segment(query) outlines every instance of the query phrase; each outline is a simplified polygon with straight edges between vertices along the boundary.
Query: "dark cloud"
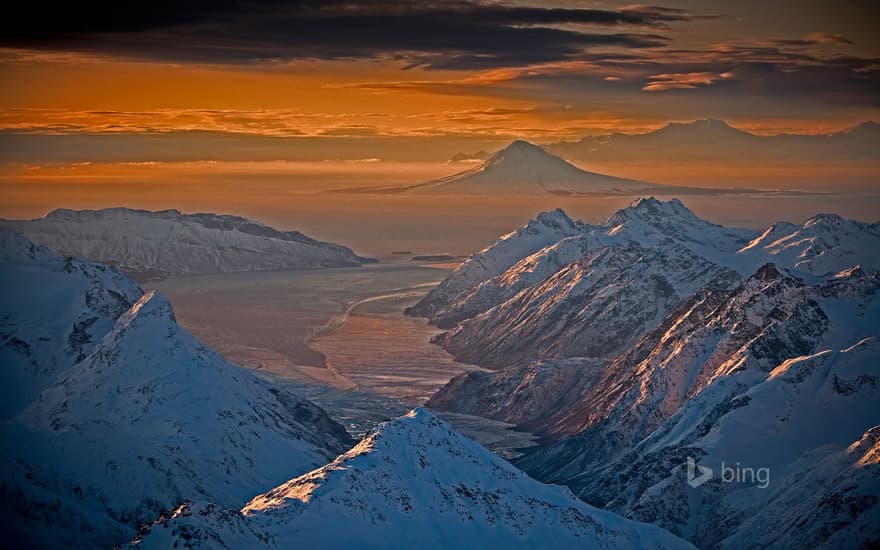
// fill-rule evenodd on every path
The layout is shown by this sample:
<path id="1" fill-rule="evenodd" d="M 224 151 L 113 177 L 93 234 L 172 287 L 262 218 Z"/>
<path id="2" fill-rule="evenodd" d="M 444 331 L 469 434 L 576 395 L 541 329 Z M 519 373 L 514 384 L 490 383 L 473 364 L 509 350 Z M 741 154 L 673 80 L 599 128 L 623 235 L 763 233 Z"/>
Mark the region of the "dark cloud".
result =
<path id="1" fill-rule="evenodd" d="M 14 17 L 6 17 L 0 25 L 0 43 L 6 46 L 104 53 L 155 59 L 217 63 L 241 63 L 250 61 L 313 58 L 325 59 L 394 57 L 419 66 L 449 69 L 470 69 L 520 65 L 570 59 L 595 46 L 617 46 L 640 49 L 662 46 L 668 39 L 658 33 L 673 23 L 701 17 L 678 9 L 650 6 L 638 6 L 613 10 L 514 6 L 470 0 L 427 1 L 407 0 L 352 1 L 334 0 L 294 1 L 270 0 L 222 0 L 179 2 L 161 0 L 157 2 L 71 2 L 50 6 L 42 0 L 21 4 L 22 11 Z"/>
<path id="2" fill-rule="evenodd" d="M 797 48 L 783 48 L 757 44 L 738 43 L 734 44 L 720 44 L 711 50 L 705 51 L 666 48 L 614 56 L 588 54 L 580 57 L 583 70 L 578 65 L 525 70 L 508 82 L 508 86 L 515 87 L 520 84 L 531 90 L 540 87 L 548 94 L 561 94 L 563 102 L 591 91 L 613 95 L 630 92 L 649 91 L 656 95 L 671 94 L 677 102 L 687 97 L 694 100 L 716 97 L 722 100 L 767 98 L 775 102 L 803 105 L 803 101 L 830 106 L 848 106 L 859 105 L 880 107 L 880 59 L 841 55 L 817 56 Z"/>
<path id="3" fill-rule="evenodd" d="M 825 45 L 848 46 L 856 45 L 855 43 L 844 35 L 839 33 L 821 32 L 809 34 L 801 38 L 795 39 L 783 39 L 775 40 L 774 43 L 783 46 L 810 46 Z"/>

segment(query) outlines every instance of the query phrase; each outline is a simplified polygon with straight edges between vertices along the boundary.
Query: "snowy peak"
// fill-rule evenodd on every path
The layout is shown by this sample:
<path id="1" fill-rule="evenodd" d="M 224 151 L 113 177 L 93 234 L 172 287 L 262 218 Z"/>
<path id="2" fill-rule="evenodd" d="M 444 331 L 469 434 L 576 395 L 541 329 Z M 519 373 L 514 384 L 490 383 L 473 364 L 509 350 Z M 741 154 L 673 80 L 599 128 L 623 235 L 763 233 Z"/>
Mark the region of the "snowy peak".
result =
<path id="1" fill-rule="evenodd" d="M 464 293 L 468 292 L 482 282 L 502 274 L 524 258 L 565 238 L 583 233 L 591 227 L 582 222 L 573 220 L 560 208 L 552 211 L 540 213 L 537 217 L 518 229 L 502 236 L 485 249 L 473 255 L 461 265 L 417 304 L 406 311 L 411 315 L 431 317 L 439 310 L 447 306 Z"/>
<path id="2" fill-rule="evenodd" d="M 545 176 L 553 176 L 552 170 L 562 171 L 566 175 L 578 169 L 566 161 L 557 156 L 552 154 L 533 144 L 523 140 L 518 140 L 513 142 L 505 148 L 492 155 L 483 165 L 483 170 L 505 170 L 509 168 L 518 169 L 532 166 L 546 170 Z"/>
<path id="3" fill-rule="evenodd" d="M 155 292 L 145 294 L 133 281 L 106 265 L 60 257 L 7 230 L 0 230 L 0 363 L 3 367 L 0 395 L 0 457 L 1 514 L 17 523 L 3 522 L 3 530 L 36 547 L 109 548 L 130 539 L 137 525 L 189 498 L 208 498 L 225 506 L 239 506 L 255 493 L 323 464 L 350 445 L 348 433 L 315 405 L 227 362 L 178 325 L 169 302 Z"/>
<path id="4" fill-rule="evenodd" d="M 816 275 L 824 275 L 838 272 L 857 265 L 869 271 L 880 270 L 880 226 L 852 221 L 835 214 L 817 214 L 800 225 L 783 222 L 775 224 L 738 251 L 737 255 L 746 261 L 759 262 L 772 262 Z"/>
<path id="5" fill-rule="evenodd" d="M 554 210 L 542 212 L 527 224 L 530 227 L 534 227 L 539 224 L 554 231 L 562 233 L 571 233 L 583 230 L 585 226 L 581 221 L 573 221 L 562 208 L 558 208 Z"/>
<path id="6" fill-rule="evenodd" d="M 538 146 L 524 140 L 515 140 L 506 147 L 495 153 L 491 158 L 515 158 L 518 156 L 532 155 L 559 158 L 547 152 Z"/>
<path id="7" fill-rule="evenodd" d="M 651 197 L 643 197 L 634 201 L 627 207 L 616 212 L 604 224 L 606 231 L 610 236 L 632 240 L 643 246 L 653 246 L 662 241 L 673 240 L 718 263 L 729 265 L 720 256 L 732 253 L 743 247 L 756 236 L 755 232 L 747 229 L 733 228 L 726 228 L 698 217 L 678 199 L 664 201 Z"/>
<path id="8" fill-rule="evenodd" d="M 637 198 L 627 207 L 618 211 L 609 218 L 607 225 L 616 225 L 630 219 L 654 220 L 660 217 L 670 218 L 675 217 L 691 220 L 698 220 L 700 219 L 678 199 L 674 198 L 668 201 L 661 201 L 652 196 Z"/>
<path id="9" fill-rule="evenodd" d="M 405 548 L 549 548 L 570 547 L 625 548 L 689 548 L 684 542 L 653 526 L 637 523 L 584 504 L 565 488 L 540 484 L 427 411 L 419 409 L 380 425 L 362 442 L 327 465 L 292 480 L 251 500 L 239 514 L 204 504 L 189 504 L 153 524 L 135 543 L 136 549 L 167 548 L 179 543 L 197 548 L 206 543 L 236 548 L 287 547 L 400 549 Z"/>
<path id="10" fill-rule="evenodd" d="M 35 244 L 11 229 L 0 227 L 0 362 L 3 366 L 3 383 L 0 389 L 0 418 L 8 418 L 20 412 L 41 391 L 53 383 L 58 376 L 89 354 L 116 322 L 142 295 L 142 291 L 134 282 L 107 266 L 57 256 L 46 248 Z"/>
<path id="11" fill-rule="evenodd" d="M 595 173 L 583 170 L 529 142 L 518 140 L 494 154 L 480 166 L 464 172 L 412 187 L 414 192 L 489 194 L 499 193 L 529 195 L 553 194 L 562 195 L 597 194 L 630 194 L 661 187 L 653 184 Z"/>
<path id="12" fill-rule="evenodd" d="M 559 157 L 551 154 L 537 146 L 522 140 L 511 143 L 508 147 L 497 152 L 481 166 L 462 175 L 470 176 L 481 183 L 505 183 L 512 186 L 516 186 L 525 183 L 541 186 L 574 180 L 591 174 L 580 169 Z"/>
<path id="13" fill-rule="evenodd" d="M 387 477 L 396 478 L 399 483 L 412 484 L 417 481 L 434 484 L 439 476 L 448 477 L 448 482 L 489 485 L 527 479 L 527 476 L 499 457 L 459 434 L 448 424 L 426 410 L 417 408 L 404 415 L 381 424 L 354 447 L 326 466 L 297 478 L 250 501 L 242 510 L 246 514 L 280 509 L 292 501 L 309 502 L 314 499 L 329 500 L 332 493 L 342 485 L 347 491 L 361 489 L 352 485 L 352 472 L 362 471 L 378 480 Z M 381 486 L 363 488 L 382 490 Z M 458 468 L 450 469 L 453 464 Z"/>

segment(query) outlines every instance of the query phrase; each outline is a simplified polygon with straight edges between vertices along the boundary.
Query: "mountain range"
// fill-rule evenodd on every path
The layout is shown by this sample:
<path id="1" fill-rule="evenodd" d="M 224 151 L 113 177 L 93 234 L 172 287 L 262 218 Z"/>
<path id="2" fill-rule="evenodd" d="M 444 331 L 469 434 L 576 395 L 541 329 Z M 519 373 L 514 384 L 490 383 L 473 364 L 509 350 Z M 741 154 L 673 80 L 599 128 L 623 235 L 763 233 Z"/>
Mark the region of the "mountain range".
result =
<path id="1" fill-rule="evenodd" d="M 808 135 L 796 134 L 758 135 L 733 127 L 723 120 L 703 119 L 685 123 L 673 122 L 657 130 L 640 134 L 613 133 L 587 136 L 575 142 L 558 142 L 545 145 L 548 151 L 578 162 L 630 161 L 647 162 L 665 160 L 751 163 L 765 161 L 815 162 L 815 160 L 876 163 L 876 152 L 880 146 L 880 123 L 867 121 L 845 130 L 827 134 Z"/>
<path id="2" fill-rule="evenodd" d="M 506 421 L 541 436 L 540 445 L 527 449 L 513 462 L 541 481 L 564 484 L 589 503 L 665 528 L 703 548 L 740 548 L 758 540 L 761 547 L 860 547 L 880 540 L 880 455 L 877 444 L 880 373 L 876 354 L 880 323 L 880 227 L 821 213 L 800 224 L 780 222 L 762 232 L 719 226 L 697 217 L 680 202 L 642 198 L 595 226 L 572 220 L 562 211 L 547 212 L 471 257 L 409 311 L 448 329 L 435 340 L 459 358 L 491 369 L 465 373 L 453 379 L 426 404 L 431 408 Z M 774 476 L 767 485 L 724 479 L 731 466 Z M 694 471 L 712 471 L 716 476 L 692 485 Z"/>
<path id="3" fill-rule="evenodd" d="M 32 242 L 46 246 L 57 253 L 109 264 L 141 280 L 161 278 L 173 275 L 225 272 L 285 270 L 356 266 L 372 261 L 358 256 L 346 247 L 316 240 L 297 231 L 280 231 L 255 221 L 236 216 L 212 214 L 185 214 L 176 210 L 150 211 L 121 208 L 109 208 L 100 210 L 54 210 L 42 218 L 31 220 L 0 220 L 0 225 L 14 229 L 28 237 Z"/>
<path id="4" fill-rule="evenodd" d="M 109 266 L 58 255 L 7 228 L 0 228 L 0 333 L 2 349 L 4 413 L 0 423 L 0 528 L 6 546 L 20 548 L 111 548 L 130 543 L 132 548 L 279 548 L 301 545 L 325 548 L 438 548 L 461 547 L 557 548 L 559 544 L 591 548 L 693 548 L 662 529 L 589 506 L 565 488 L 539 483 L 421 408 L 383 424 L 355 446 L 345 430 L 316 405 L 224 360 L 178 325 L 169 302 L 154 292 L 145 293 L 130 279 Z"/>

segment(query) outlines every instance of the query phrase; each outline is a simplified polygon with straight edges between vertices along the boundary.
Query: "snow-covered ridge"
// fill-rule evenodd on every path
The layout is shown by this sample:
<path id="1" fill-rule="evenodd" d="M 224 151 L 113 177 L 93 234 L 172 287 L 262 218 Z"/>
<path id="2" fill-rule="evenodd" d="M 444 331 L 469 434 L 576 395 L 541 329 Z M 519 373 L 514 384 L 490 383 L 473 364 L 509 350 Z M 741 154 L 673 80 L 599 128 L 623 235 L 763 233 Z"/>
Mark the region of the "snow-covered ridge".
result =
<path id="1" fill-rule="evenodd" d="M 113 328 L 117 318 L 132 306 L 142 294 L 142 290 L 130 279 L 106 265 L 59 257 L 48 249 L 34 244 L 13 230 L 0 227 L 0 355 L 2 386 L 0 390 L 0 420 L 15 416 L 63 372 L 88 355 L 105 334 Z"/>
<path id="2" fill-rule="evenodd" d="M 368 260 L 360 257 L 344 246 L 319 241 L 295 231 L 279 231 L 258 222 L 236 216 L 212 214 L 184 214 L 176 210 L 151 211 L 122 208 L 110 208 L 99 210 L 55 210 L 43 218 L 32 220 L 1 220 L 0 224 L 17 230 L 34 242 L 48 247 L 58 253 L 110 264 L 140 277 L 160 277 L 177 274 L 294 269 L 309 269 L 360 265 Z"/>
<path id="3" fill-rule="evenodd" d="M 465 320 L 438 338 L 440 343 L 461 361 L 496 367 L 536 358 L 571 357 L 611 358 L 620 353 L 663 319 L 667 313 L 695 291 L 704 287 L 725 288 L 738 281 L 735 271 L 711 263 L 687 249 L 672 243 L 650 248 L 628 245 L 607 246 L 596 249 L 579 259 L 565 265 L 546 279 L 526 288 L 507 300 L 476 316 Z"/>
<path id="4" fill-rule="evenodd" d="M 880 269 L 880 226 L 850 221 L 833 215 L 819 215 L 799 225 L 782 222 L 773 225 L 762 233 L 746 229 L 724 227 L 699 218 L 677 199 L 663 201 L 648 197 L 638 199 L 597 226 L 582 224 L 579 232 L 565 231 L 553 242 L 547 242 L 560 233 L 546 232 L 541 240 L 531 240 L 526 230 L 535 222 L 505 236 L 461 266 L 411 310 L 412 314 L 425 316 L 443 328 L 450 328 L 457 323 L 480 314 L 512 298 L 517 293 L 540 283 L 565 266 L 608 246 L 638 246 L 651 249 L 670 245 L 684 249 L 715 265 L 736 271 L 742 277 L 747 277 L 762 265 L 771 262 L 784 268 L 793 268 L 813 275 L 825 275 L 858 265 L 869 271 Z M 503 257 L 504 261 L 487 264 L 481 260 Z"/>
<path id="5" fill-rule="evenodd" d="M 484 250 L 474 254 L 464 262 L 417 304 L 406 311 L 411 315 L 431 317 L 480 283 L 503 273 L 525 257 L 559 241 L 563 238 L 580 234 L 588 229 L 584 222 L 572 220 L 561 208 L 553 211 L 541 213 L 521 228 L 502 236 Z"/>
<path id="6" fill-rule="evenodd" d="M 796 531 L 797 517 L 785 510 L 795 505 L 801 517 L 816 514 L 824 506 L 809 489 L 790 500 L 775 500 L 780 494 L 797 495 L 804 476 L 811 476 L 823 491 L 832 486 L 835 476 L 852 465 L 836 455 L 880 421 L 871 404 L 880 390 L 876 341 L 880 324 L 880 277 L 859 270 L 805 281 L 767 264 L 734 290 L 696 293 L 634 347 L 608 365 L 600 376 L 583 385 L 578 399 L 544 426 L 574 435 L 529 453 L 516 463 L 541 480 L 565 483 L 590 502 L 665 527 L 702 547 L 739 547 L 756 536 L 772 547 L 789 547 L 779 532 Z M 767 492 L 717 483 L 692 491 L 685 485 L 683 464 L 688 456 L 717 470 L 721 462 L 771 468 L 776 482 Z M 870 540 L 870 517 L 878 517 L 880 509 L 869 502 L 856 508 L 855 518 L 829 508 L 825 535 L 840 540 Z M 847 490 L 853 494 L 873 494 L 872 473 L 857 473 L 858 481 Z M 826 458 L 836 464 L 828 472 L 813 467 Z M 809 537 L 822 537 L 818 528 Z M 843 494 L 843 500 L 862 498 Z M 822 538 L 803 539 L 817 544 Z"/>
<path id="7" fill-rule="evenodd" d="M 7 229 L 0 229 L 0 257 L 3 389 L 7 410 L 0 428 L 0 511 L 4 536 L 20 547 L 72 548 L 108 548 L 132 538 L 136 526 L 190 498 L 207 498 L 227 506 L 239 506 L 255 493 L 325 463 L 351 444 L 345 430 L 309 401 L 274 387 L 222 358 L 177 325 L 171 305 L 157 293 L 145 294 L 129 279 L 108 266 L 60 257 Z"/>
<path id="8" fill-rule="evenodd" d="M 390 549 L 417 548 L 685 548 L 689 545 L 652 526 L 633 522 L 584 504 L 564 488 L 540 484 L 474 442 L 463 437 L 428 411 L 417 409 L 404 416 L 382 424 L 356 446 L 327 465 L 292 480 L 253 499 L 238 512 L 202 503 L 190 503 L 152 524 L 133 544 L 133 548 L 169 548 L 176 543 L 192 547 L 269 548 L 305 547 Z"/>

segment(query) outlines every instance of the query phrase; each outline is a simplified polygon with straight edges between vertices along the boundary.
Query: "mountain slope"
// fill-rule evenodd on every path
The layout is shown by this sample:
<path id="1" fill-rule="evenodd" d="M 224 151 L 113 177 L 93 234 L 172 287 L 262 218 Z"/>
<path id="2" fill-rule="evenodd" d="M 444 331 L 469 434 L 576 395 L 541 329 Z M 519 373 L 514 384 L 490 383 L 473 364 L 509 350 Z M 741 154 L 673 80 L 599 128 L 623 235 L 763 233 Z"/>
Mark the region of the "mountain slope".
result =
<path id="1" fill-rule="evenodd" d="M 150 526 L 133 544 L 134 548 L 166 548 L 176 545 L 203 548 L 283 548 L 295 546 L 329 548 L 560 548 L 677 548 L 689 545 L 652 526 L 632 522 L 584 504 L 563 488 L 544 485 L 532 480 L 500 458 L 454 431 L 450 426 L 424 410 L 419 409 L 381 425 L 355 447 L 323 467 L 292 480 L 252 500 L 239 513 L 207 504 L 188 504 Z"/>
<path id="2" fill-rule="evenodd" d="M 98 342 L 113 326 L 116 320 L 138 300 L 143 293 L 135 283 L 108 266 L 59 257 L 43 247 L 35 245 L 14 231 L 0 227 L 0 354 L 0 419 L 7 419 L 18 413 L 63 372 L 90 353 Z"/>
<path id="3" fill-rule="evenodd" d="M 828 350 L 787 360 L 766 374 L 759 383 L 750 386 L 747 373 L 737 373 L 715 381 L 630 452 L 590 475 L 588 491 L 596 491 L 595 499 L 606 499 L 605 506 L 635 519 L 661 525 L 704 548 L 738 548 L 755 545 L 768 548 L 819 547 L 863 547 L 880 536 L 880 466 L 878 462 L 878 414 L 875 404 L 880 394 L 880 347 L 872 338 L 842 350 Z M 688 458 L 715 474 L 704 484 L 688 485 L 686 462 Z M 723 468 L 753 469 L 739 479 L 721 477 Z"/>
<path id="4" fill-rule="evenodd" d="M 484 312 L 514 297 L 517 293 L 544 281 L 565 266 L 611 246 L 655 248 L 662 244 L 671 244 L 683 251 L 746 275 L 754 271 L 756 260 L 737 257 L 737 251 L 757 237 L 758 233 L 747 229 L 727 228 L 699 219 L 676 198 L 666 202 L 650 197 L 635 200 L 627 207 L 617 212 L 601 225 L 581 225 L 542 247 L 520 245 L 517 236 L 529 226 L 504 237 L 476 257 L 498 254 L 495 248 L 504 245 L 505 262 L 490 271 L 483 270 L 476 276 L 475 265 L 464 264 L 411 311 L 426 317 L 442 328 L 450 328 L 459 322 Z M 549 233 L 538 244 L 549 241 L 557 235 Z M 565 215 L 559 209 L 554 215 Z"/>
<path id="5" fill-rule="evenodd" d="M 408 314 L 419 316 L 430 317 L 438 310 L 445 307 L 462 294 L 469 291 L 481 282 L 501 274 L 525 257 L 566 237 L 579 234 L 585 231 L 587 227 L 583 222 L 573 220 L 560 209 L 550 212 L 543 212 L 524 226 L 501 237 L 485 249 L 473 255 L 464 262 L 414 306 L 407 310 Z"/>
<path id="6" fill-rule="evenodd" d="M 486 162 L 476 168 L 454 175 L 411 187 L 408 191 L 413 193 L 452 194 L 485 194 L 536 195 L 553 194 L 562 195 L 617 194 L 632 194 L 662 190 L 665 186 L 585 171 L 554 155 L 528 142 L 519 140 L 492 155 Z"/>
<path id="7" fill-rule="evenodd" d="M 367 260 L 356 255 L 347 247 L 315 240 L 296 231 L 279 231 L 254 221 L 235 216 L 211 214 L 183 214 L 176 210 L 154 212 L 121 208 L 110 208 L 101 210 L 55 210 L 43 218 L 32 220 L 2 220 L 0 224 L 17 230 L 34 242 L 48 247 L 58 253 L 110 264 L 140 278 L 163 277 L 177 274 L 321 268 L 360 265 Z"/>
<path id="8" fill-rule="evenodd" d="M 819 275 L 832 273 L 857 265 L 869 271 L 880 270 L 880 224 L 867 224 L 848 220 L 834 214 L 819 214 L 798 225 L 783 222 L 770 227 L 760 236 L 738 251 L 737 255 L 749 260 L 750 265 L 772 261 L 777 264 Z"/>
<path id="9" fill-rule="evenodd" d="M 706 315 L 706 308 L 720 308 L 730 296 L 724 292 L 708 294 L 714 298 L 699 305 L 704 293 L 691 298 L 692 293 L 711 285 L 721 290 L 737 281 L 737 276 L 770 258 L 783 260 L 807 281 L 831 268 L 841 269 L 857 263 L 874 267 L 880 245 L 876 240 L 876 226 L 854 223 L 832 216 L 817 216 L 801 225 L 778 223 L 759 236 L 750 230 L 729 229 L 700 220 L 678 201 L 663 202 L 643 198 L 612 216 L 604 225 L 587 227 L 583 233 L 563 239 L 524 258 L 501 275 L 486 280 L 435 311 L 431 320 L 450 330 L 436 339 L 461 359 L 502 370 L 462 374 L 440 390 L 428 403 L 437 409 L 478 415 L 519 425 L 530 430 L 552 435 L 577 433 L 594 405 L 579 405 L 604 370 L 617 371 L 626 361 L 614 359 L 656 326 L 661 337 L 672 321 L 660 322 L 676 307 Z M 837 280 L 848 280 L 865 270 L 843 270 Z M 726 347 L 717 354 L 723 360 L 735 351 Z M 600 387 L 619 389 L 622 380 Z M 725 275 L 710 284 L 712 272 Z M 696 358 L 706 359 L 695 350 Z"/>
<path id="10" fill-rule="evenodd" d="M 735 272 L 712 263 L 684 248 L 669 243 L 651 249 L 624 245 L 607 246 L 565 266 L 545 280 L 522 291 L 510 299 L 475 317 L 466 320 L 436 339 L 460 361 L 495 367 L 535 358 L 572 356 L 601 358 L 615 356 L 660 322 L 677 304 L 701 287 L 727 287 L 739 279 Z"/>
<path id="11" fill-rule="evenodd" d="M 88 325 L 91 339 L 80 347 L 83 358 L 71 366 L 51 365 L 55 378 L 14 418 L 1 423 L 0 526 L 7 541 L 18 541 L 22 547 L 111 547 L 132 537 L 136 525 L 190 498 L 207 498 L 228 505 L 239 505 L 260 488 L 272 487 L 296 471 L 303 472 L 326 462 L 350 444 L 346 431 L 310 402 L 274 387 L 221 358 L 176 324 L 171 307 L 163 298 L 151 292 L 140 297 L 110 325 L 106 316 Z M 16 260 L 0 265 L 4 280 L 15 282 L 17 291 L 26 298 L 49 290 L 50 299 L 15 305 L 4 313 L 4 322 L 15 327 L 22 340 L 42 342 L 44 327 L 28 322 L 32 319 L 69 319 L 67 309 L 80 310 L 82 302 L 100 304 L 97 299 L 106 296 L 107 287 L 85 286 L 83 281 L 116 282 L 132 295 L 138 287 L 108 267 L 61 259 L 19 237 L 4 239 L 1 258 Z M 21 384 L 3 389 L 13 394 L 30 385 L 22 376 Z M 49 342 L 64 341 L 59 335 L 49 331 Z M 41 370 L 45 356 L 37 355 L 34 362 Z M 48 281 L 58 285 L 53 288 L 43 287 Z"/>
<path id="12" fill-rule="evenodd" d="M 816 275 L 835 273 L 858 264 L 870 271 L 880 268 L 880 226 L 849 221 L 833 215 L 818 215 L 801 224 L 776 223 L 761 234 L 748 229 L 726 228 L 700 219 L 676 199 L 664 202 L 653 198 L 641 198 L 616 213 L 600 226 L 582 226 L 582 230 L 541 248 L 507 246 L 506 269 L 493 275 L 485 270 L 478 277 L 468 275 L 474 266 L 462 266 L 461 273 L 454 273 L 411 311 L 425 316 L 442 328 L 452 328 L 461 323 L 473 322 L 482 325 L 481 314 L 494 318 L 499 325 L 517 322 L 517 314 L 524 308 L 534 309 L 551 300 L 558 299 L 545 287 L 552 277 L 576 262 L 587 262 L 602 250 L 638 247 L 655 250 L 680 250 L 695 258 L 746 276 L 768 262 Z M 522 304 L 522 308 L 512 308 L 508 304 L 515 296 Z M 521 293 L 534 293 L 533 300 L 524 303 Z M 693 283 L 699 286 L 699 277 L 694 276 Z M 482 254 L 493 254 L 492 246 Z M 592 292 L 601 292 L 602 288 L 594 287 Z M 678 272 L 673 263 L 669 269 Z M 651 269 L 663 269 L 655 264 Z"/>
<path id="13" fill-rule="evenodd" d="M 703 547 L 715 547 L 736 534 L 740 521 L 759 522 L 757 511 L 769 522 L 773 517 L 759 499 L 795 490 L 802 476 L 775 483 L 770 491 L 723 500 L 717 492 L 731 488 L 712 485 L 695 501 L 683 485 L 681 466 L 687 456 L 718 470 L 719 462 L 771 468 L 777 479 L 813 463 L 810 452 L 821 456 L 844 449 L 880 420 L 871 405 L 880 389 L 876 358 L 880 308 L 878 275 L 851 270 L 832 277 L 807 282 L 766 266 L 734 290 L 698 293 L 628 352 L 614 361 L 580 396 L 579 402 L 555 418 L 557 433 L 576 434 L 525 456 L 516 463 L 541 480 L 565 483 L 590 502 L 665 527 Z M 727 434 L 718 426 L 733 418 Z M 740 536 L 749 538 L 756 533 L 746 530 Z M 765 524 L 763 537 L 774 531 Z M 713 455 L 711 449 L 717 443 L 721 451 Z M 841 356 L 827 350 L 847 350 Z M 864 345 L 850 346 L 864 338 Z M 836 447 L 825 449 L 834 440 Z"/>

